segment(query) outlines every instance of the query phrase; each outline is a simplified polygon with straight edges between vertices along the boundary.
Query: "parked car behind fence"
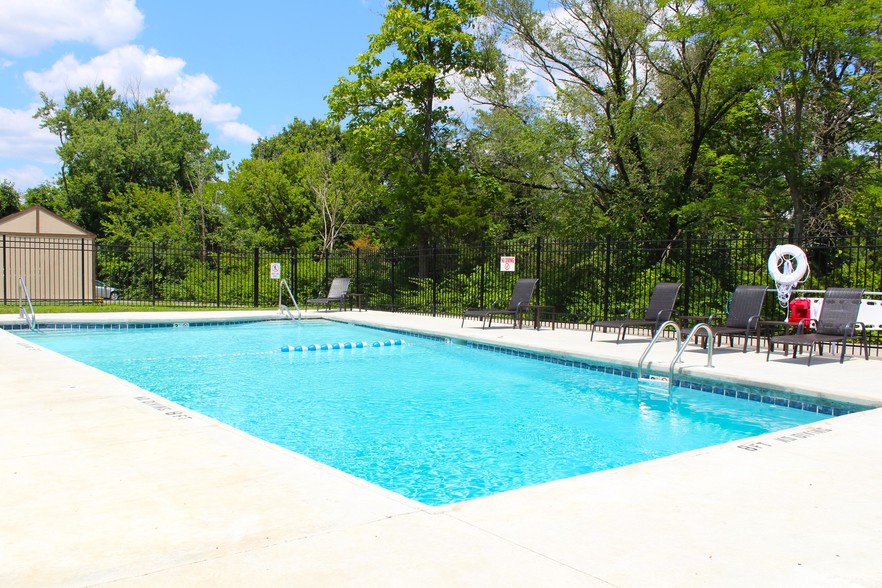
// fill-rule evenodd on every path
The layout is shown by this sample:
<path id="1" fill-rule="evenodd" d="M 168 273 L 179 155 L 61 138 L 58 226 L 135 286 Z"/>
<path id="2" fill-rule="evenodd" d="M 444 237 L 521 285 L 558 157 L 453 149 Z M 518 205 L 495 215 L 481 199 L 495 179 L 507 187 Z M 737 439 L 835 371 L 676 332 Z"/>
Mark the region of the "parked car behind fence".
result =
<path id="1" fill-rule="evenodd" d="M 121 296 L 121 290 L 97 280 L 95 283 L 96 297 L 99 298 L 114 300 L 119 300 Z"/>

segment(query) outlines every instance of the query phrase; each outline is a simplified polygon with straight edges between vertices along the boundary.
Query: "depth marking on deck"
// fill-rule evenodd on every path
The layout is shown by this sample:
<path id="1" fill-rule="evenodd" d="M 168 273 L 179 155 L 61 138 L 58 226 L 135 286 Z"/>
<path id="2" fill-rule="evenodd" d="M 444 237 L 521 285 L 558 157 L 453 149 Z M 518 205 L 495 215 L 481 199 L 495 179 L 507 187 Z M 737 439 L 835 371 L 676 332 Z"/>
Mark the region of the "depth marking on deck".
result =
<path id="1" fill-rule="evenodd" d="M 787 434 L 771 439 L 771 441 L 782 443 L 789 443 L 827 433 L 833 432 L 832 429 L 820 427 L 812 427 L 805 430 Z M 739 445 L 738 448 L 748 451 L 757 451 L 773 447 L 776 445 L 763 441 Z"/>
<path id="2" fill-rule="evenodd" d="M 134 399 L 149 407 L 161 412 L 167 416 L 181 420 L 190 419 L 193 417 L 180 410 L 176 410 L 157 401 L 149 397 L 143 396 L 138 396 Z"/>

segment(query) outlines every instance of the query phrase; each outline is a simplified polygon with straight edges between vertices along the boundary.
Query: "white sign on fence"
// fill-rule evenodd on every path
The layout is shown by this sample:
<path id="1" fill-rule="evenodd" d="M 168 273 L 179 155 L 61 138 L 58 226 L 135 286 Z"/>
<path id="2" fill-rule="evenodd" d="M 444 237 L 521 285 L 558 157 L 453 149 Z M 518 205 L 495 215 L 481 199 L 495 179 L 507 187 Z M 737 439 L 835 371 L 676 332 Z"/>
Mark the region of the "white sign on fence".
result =
<path id="1" fill-rule="evenodd" d="M 515 272 L 515 257 L 510 257 L 500 256 L 500 271 L 509 272 Z"/>
<path id="2" fill-rule="evenodd" d="M 270 263 L 270 279 L 281 279 L 281 263 Z"/>

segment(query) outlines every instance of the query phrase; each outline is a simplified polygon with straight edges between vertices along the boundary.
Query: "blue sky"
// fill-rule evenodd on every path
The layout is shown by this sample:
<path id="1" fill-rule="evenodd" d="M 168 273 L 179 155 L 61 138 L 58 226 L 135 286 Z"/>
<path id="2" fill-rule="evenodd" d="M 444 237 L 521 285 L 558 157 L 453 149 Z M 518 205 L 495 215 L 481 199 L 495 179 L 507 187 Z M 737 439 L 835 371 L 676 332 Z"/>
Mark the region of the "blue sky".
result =
<path id="1" fill-rule="evenodd" d="M 246 3 L 189 0 L 4 0 L 0 4 L 0 179 L 12 180 L 19 192 L 50 179 L 58 172 L 57 139 L 33 120 L 41 90 L 62 103 L 66 90 L 95 85 L 102 80 L 121 93 L 136 93 L 146 99 L 156 87 L 168 89 L 173 109 L 189 112 L 201 120 L 212 143 L 230 152 L 234 163 L 248 156 L 255 139 L 275 135 L 295 118 L 307 120 L 326 116 L 325 95 L 367 47 L 367 35 L 378 32 L 385 12 L 385 0 L 252 0 Z"/>

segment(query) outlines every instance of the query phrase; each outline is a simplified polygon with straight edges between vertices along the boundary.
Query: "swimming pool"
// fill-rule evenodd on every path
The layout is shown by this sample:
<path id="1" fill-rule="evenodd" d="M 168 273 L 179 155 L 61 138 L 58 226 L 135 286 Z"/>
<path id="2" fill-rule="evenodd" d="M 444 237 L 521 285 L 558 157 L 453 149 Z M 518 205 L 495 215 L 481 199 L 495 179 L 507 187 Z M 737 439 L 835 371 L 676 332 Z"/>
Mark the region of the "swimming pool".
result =
<path id="1" fill-rule="evenodd" d="M 264 439 L 424 503 L 442 505 L 581 474 L 608 469 L 816 421 L 827 415 L 679 387 L 672 393 L 639 386 L 635 379 L 570 365 L 500 353 L 461 344 L 328 321 L 311 320 L 302 322 L 280 321 L 182 328 L 84 330 L 21 334 L 32 341 L 130 381 L 157 394 Z M 282 347 L 366 341 L 366 347 L 320 351 L 281 352 Z M 371 342 L 404 339 L 404 345 L 373 347 Z"/>

